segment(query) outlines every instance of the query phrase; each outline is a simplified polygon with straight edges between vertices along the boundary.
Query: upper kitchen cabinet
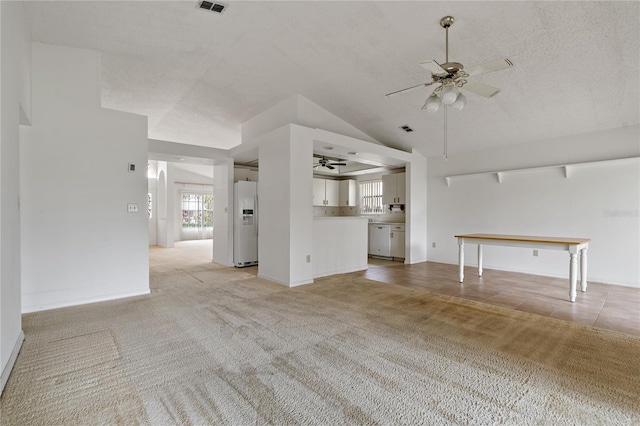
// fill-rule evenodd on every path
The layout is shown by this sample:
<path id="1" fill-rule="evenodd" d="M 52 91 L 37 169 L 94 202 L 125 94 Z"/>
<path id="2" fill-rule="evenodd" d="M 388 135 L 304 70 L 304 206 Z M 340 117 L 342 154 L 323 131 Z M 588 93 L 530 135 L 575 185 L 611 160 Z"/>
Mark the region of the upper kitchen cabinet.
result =
<path id="1" fill-rule="evenodd" d="M 397 173 L 395 174 L 383 175 L 382 178 L 383 187 L 382 192 L 383 192 L 382 199 L 384 205 L 395 204 L 406 204 L 406 192 L 405 173 Z"/>
<path id="2" fill-rule="evenodd" d="M 356 185 L 356 181 L 351 179 L 348 180 L 343 180 L 338 182 L 340 186 L 339 191 L 340 196 L 339 203 L 340 206 L 357 206 Z"/>
<path id="3" fill-rule="evenodd" d="M 326 179 L 314 178 L 313 181 L 313 206 L 339 206 L 339 196 L 340 192 L 339 181 Z"/>

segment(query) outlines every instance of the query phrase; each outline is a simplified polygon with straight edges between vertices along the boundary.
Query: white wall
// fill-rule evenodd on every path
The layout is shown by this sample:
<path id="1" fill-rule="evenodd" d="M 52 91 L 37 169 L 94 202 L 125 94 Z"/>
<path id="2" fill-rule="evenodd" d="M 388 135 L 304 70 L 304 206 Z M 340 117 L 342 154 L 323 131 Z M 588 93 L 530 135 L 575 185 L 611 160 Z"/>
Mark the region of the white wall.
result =
<path id="1" fill-rule="evenodd" d="M 157 164 L 157 201 L 156 238 L 156 245 L 163 247 L 172 247 L 172 242 L 168 237 L 169 233 L 167 227 L 169 222 L 167 220 L 168 200 L 167 185 L 168 163 L 165 161 L 158 161 Z"/>
<path id="2" fill-rule="evenodd" d="M 154 177 L 148 177 L 148 192 L 151 193 L 152 201 L 152 214 L 148 221 L 149 242 L 149 246 L 153 246 L 157 245 L 157 232 L 158 198 L 157 200 L 158 192 L 157 161 L 150 160 L 148 164 L 152 165 L 155 172 Z"/>
<path id="3" fill-rule="evenodd" d="M 428 225 L 429 233 L 428 260 L 438 262 L 457 263 L 457 243 L 453 235 L 461 233 L 494 233 L 592 238 L 589 253 L 589 281 L 640 287 L 640 271 L 638 265 L 640 255 L 640 161 L 630 161 L 576 168 L 567 180 L 560 168 L 505 175 L 502 184 L 492 175 L 455 179 L 448 188 L 442 176 L 602 160 L 640 155 L 640 134 L 638 126 L 634 126 L 485 151 L 450 157 L 448 161 L 432 157 L 428 162 Z M 539 257 L 532 257 L 532 250 L 486 246 L 484 253 L 484 267 L 559 277 L 568 277 L 568 253 L 541 250 Z M 467 256 L 467 265 L 476 265 L 475 256 Z"/>
<path id="4" fill-rule="evenodd" d="M 223 159 L 214 159 L 214 223 L 213 246 L 213 262 L 228 266 L 233 266 L 233 177 L 234 171 L 233 164 L 233 160 L 229 158 Z"/>
<path id="5" fill-rule="evenodd" d="M 311 128 L 318 128 L 372 143 L 379 144 L 376 140 L 360 130 L 301 95 L 297 94 L 287 98 L 243 123 L 241 128 L 243 145 L 262 135 L 288 124 L 294 124 Z"/>
<path id="6" fill-rule="evenodd" d="M 30 80 L 30 31 L 23 5 L 19 2 L 10 2 L 2 1 L 0 7 L 0 194 L 0 394 L 4 388 L 24 338 L 21 327 L 21 300 L 20 283 L 21 279 L 20 262 L 20 192 L 19 147 L 23 132 L 19 124 L 28 124 L 31 117 Z"/>
<path id="7" fill-rule="evenodd" d="M 412 161 L 407 163 L 406 172 L 406 192 L 409 197 L 406 206 L 406 230 L 405 251 L 407 255 L 405 263 L 412 264 L 427 261 L 427 249 L 426 245 L 428 228 L 427 223 L 424 219 L 427 215 L 427 158 L 414 150 L 412 153 Z"/>
<path id="8" fill-rule="evenodd" d="M 99 108 L 99 55 L 95 51 L 32 43 L 32 125 L 21 145 L 20 162 L 21 166 L 22 289 L 23 312 L 27 312 L 149 293 L 147 194 L 147 122 L 145 117 Z M 127 203 L 138 204 L 138 213 L 127 213 Z M 128 162 L 137 165 L 134 173 L 128 172 Z"/>
<path id="9" fill-rule="evenodd" d="M 312 262 L 307 263 L 306 258 L 312 254 L 313 235 L 313 211 L 312 170 L 307 161 L 300 161 L 300 158 L 311 158 L 313 149 L 312 130 L 293 125 L 287 125 L 260 137 L 259 160 L 259 240 L 258 244 L 259 276 L 291 287 L 313 282 Z"/>

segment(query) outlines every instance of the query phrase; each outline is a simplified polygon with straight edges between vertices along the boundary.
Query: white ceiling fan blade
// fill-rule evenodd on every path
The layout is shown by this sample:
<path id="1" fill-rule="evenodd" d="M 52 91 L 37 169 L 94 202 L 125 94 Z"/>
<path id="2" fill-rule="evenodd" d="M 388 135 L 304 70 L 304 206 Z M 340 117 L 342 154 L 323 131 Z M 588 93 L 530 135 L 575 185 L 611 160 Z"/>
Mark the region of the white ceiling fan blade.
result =
<path id="1" fill-rule="evenodd" d="M 476 65 L 470 68 L 467 72 L 470 76 L 472 76 L 494 71 L 510 68 L 514 66 L 513 62 L 507 58 L 491 61 L 481 64 Z"/>
<path id="2" fill-rule="evenodd" d="M 447 71 L 442 68 L 435 60 L 426 60 L 419 63 L 419 65 L 420 65 L 426 69 L 433 75 L 442 75 L 447 74 Z"/>
<path id="3" fill-rule="evenodd" d="M 494 96 L 500 92 L 500 89 L 479 82 L 473 81 L 468 81 L 461 87 L 464 89 L 484 97 L 490 98 Z"/>
<path id="4" fill-rule="evenodd" d="M 430 82 L 420 84 L 410 87 L 393 92 L 389 93 L 384 96 L 388 97 L 391 97 L 400 94 L 408 92 L 419 88 L 426 87 L 435 83 L 435 80 Z"/>

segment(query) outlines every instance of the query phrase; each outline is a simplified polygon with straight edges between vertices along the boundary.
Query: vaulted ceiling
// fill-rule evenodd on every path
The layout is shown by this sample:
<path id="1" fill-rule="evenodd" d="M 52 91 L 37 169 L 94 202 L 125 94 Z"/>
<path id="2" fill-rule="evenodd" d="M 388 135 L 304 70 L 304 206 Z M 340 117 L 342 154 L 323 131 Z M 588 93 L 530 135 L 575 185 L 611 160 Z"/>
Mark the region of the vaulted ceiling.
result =
<path id="1" fill-rule="evenodd" d="M 489 100 L 467 92 L 468 103 L 461 112 L 449 113 L 449 154 L 528 142 L 617 127 L 636 125 L 640 122 L 640 2 L 459 2 L 235 1 L 220 15 L 199 10 L 195 1 L 117 1 L 27 2 L 34 41 L 94 49 L 102 52 L 102 106 L 149 116 L 149 138 L 227 149 L 239 144 L 241 123 L 287 97 L 299 93 L 388 146 L 403 149 L 415 148 L 430 156 L 439 155 L 442 147 L 443 113 L 428 114 L 420 108 L 431 91 L 427 88 L 388 99 L 383 94 L 428 81 L 428 74 L 417 62 L 428 59 L 444 62 L 445 31 L 438 24 L 443 15 L 454 15 L 455 21 L 449 32 L 450 58 L 468 66 L 508 56 L 516 67 L 474 77 L 503 91 Z M 408 124 L 414 131 L 406 134 L 401 127 Z"/>

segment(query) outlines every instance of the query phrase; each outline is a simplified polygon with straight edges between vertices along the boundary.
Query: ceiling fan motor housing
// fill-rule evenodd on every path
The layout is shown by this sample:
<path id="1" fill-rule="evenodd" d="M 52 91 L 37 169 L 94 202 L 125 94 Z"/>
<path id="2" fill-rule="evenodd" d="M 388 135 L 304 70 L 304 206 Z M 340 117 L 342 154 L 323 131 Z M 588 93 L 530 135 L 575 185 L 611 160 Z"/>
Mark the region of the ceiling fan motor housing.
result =
<path id="1" fill-rule="evenodd" d="M 464 67 L 461 63 L 455 62 L 448 62 L 446 63 L 441 65 L 441 66 L 450 76 L 454 76 L 458 73 L 464 69 Z"/>

